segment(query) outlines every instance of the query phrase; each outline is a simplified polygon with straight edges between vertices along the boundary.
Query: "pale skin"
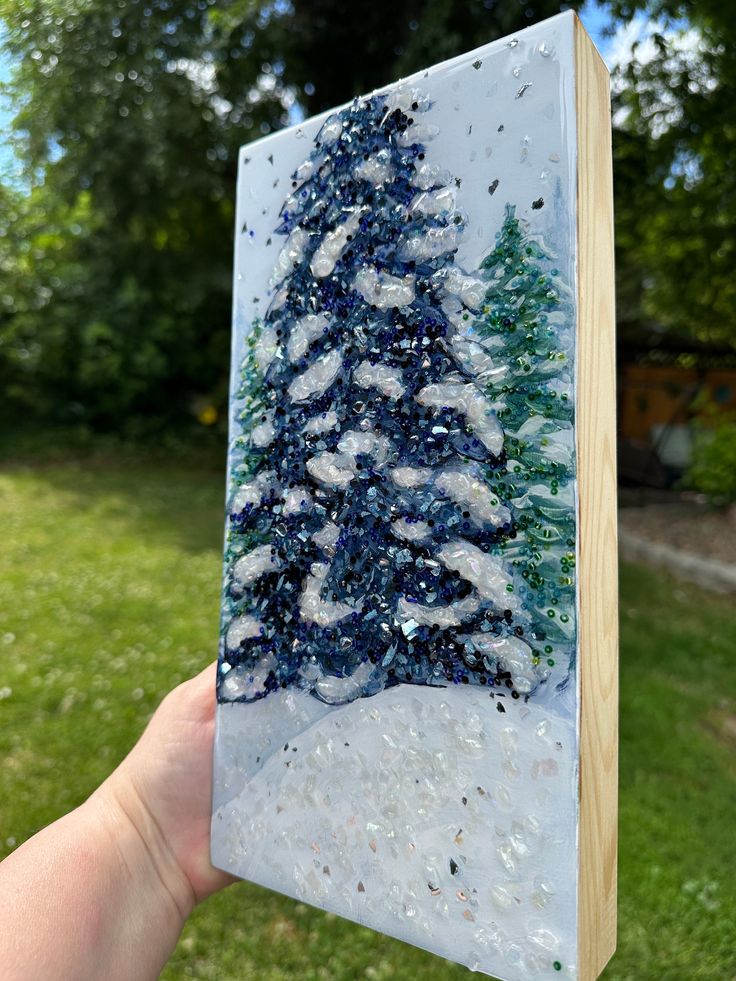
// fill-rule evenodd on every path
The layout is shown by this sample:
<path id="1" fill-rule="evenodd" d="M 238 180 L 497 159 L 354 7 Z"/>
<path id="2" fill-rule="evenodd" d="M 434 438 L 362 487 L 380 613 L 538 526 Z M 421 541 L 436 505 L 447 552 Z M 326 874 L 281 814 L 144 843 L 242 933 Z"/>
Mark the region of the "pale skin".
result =
<path id="1" fill-rule="evenodd" d="M 33 836 L 0 864 L 0 961 L 3 976 L 19 981 L 100 981 L 145 981 L 156 979 L 174 948 L 186 919 L 196 904 L 234 880 L 211 865 L 209 855 L 214 717 L 214 664 L 193 679 L 180 685 L 165 698 L 129 755 L 85 803 Z"/>

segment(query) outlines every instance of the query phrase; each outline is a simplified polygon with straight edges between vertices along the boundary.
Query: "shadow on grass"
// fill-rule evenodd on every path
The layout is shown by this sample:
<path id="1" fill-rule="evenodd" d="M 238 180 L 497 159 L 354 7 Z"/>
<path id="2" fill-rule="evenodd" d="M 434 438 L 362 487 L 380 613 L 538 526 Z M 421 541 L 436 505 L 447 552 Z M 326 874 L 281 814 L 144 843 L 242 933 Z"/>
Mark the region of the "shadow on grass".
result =
<path id="1" fill-rule="evenodd" d="M 106 520 L 114 523 L 118 531 L 177 546 L 192 553 L 221 549 L 224 523 L 225 469 L 227 442 L 223 433 L 209 430 L 185 428 L 178 432 L 165 431 L 136 442 L 119 436 L 94 434 L 83 427 L 56 429 L 30 425 L 0 430 L 0 473 L 37 483 L 41 508 L 45 489 L 62 497 L 66 508 L 94 514 L 103 533 Z"/>
<path id="2" fill-rule="evenodd" d="M 30 493 L 37 489 L 39 513 L 43 511 L 50 496 L 64 506 L 61 514 L 79 512 L 94 518 L 103 536 L 107 527 L 117 535 L 133 536 L 174 546 L 191 553 L 221 550 L 223 536 L 225 472 L 224 463 L 220 470 L 188 467 L 164 458 L 144 463 L 131 460 L 72 460 L 65 463 L 54 462 L 36 463 L 28 461 L 5 465 L 1 472 L 28 483 Z"/>

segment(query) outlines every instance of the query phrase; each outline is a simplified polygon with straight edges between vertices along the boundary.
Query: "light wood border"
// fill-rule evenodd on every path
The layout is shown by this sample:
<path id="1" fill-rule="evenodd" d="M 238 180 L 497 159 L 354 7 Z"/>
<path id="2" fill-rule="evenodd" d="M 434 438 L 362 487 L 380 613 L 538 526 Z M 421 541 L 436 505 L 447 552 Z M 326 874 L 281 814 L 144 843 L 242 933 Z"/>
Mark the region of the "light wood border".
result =
<path id="1" fill-rule="evenodd" d="M 578 981 L 595 981 L 616 947 L 618 711 L 618 629 L 616 495 L 615 326 L 611 132 L 608 70 L 576 16 L 573 23 L 574 36 L 577 150 L 577 266 L 576 437 L 578 493 L 578 680 L 580 729 L 578 915 Z"/>

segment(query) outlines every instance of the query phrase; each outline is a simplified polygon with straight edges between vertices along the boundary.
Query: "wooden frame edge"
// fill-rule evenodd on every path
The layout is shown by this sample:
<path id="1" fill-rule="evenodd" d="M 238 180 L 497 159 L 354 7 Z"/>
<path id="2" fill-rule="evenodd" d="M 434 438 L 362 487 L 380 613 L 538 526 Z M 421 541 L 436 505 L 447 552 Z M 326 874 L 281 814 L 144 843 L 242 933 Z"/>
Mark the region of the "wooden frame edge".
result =
<path id="1" fill-rule="evenodd" d="M 577 204 L 576 442 L 578 485 L 578 648 L 579 735 L 578 920 L 578 979 L 590 981 L 598 977 L 616 948 L 618 731 L 618 620 L 615 371 L 615 329 L 612 176 L 609 76 L 606 67 L 576 15 L 573 22 L 575 67 Z"/>

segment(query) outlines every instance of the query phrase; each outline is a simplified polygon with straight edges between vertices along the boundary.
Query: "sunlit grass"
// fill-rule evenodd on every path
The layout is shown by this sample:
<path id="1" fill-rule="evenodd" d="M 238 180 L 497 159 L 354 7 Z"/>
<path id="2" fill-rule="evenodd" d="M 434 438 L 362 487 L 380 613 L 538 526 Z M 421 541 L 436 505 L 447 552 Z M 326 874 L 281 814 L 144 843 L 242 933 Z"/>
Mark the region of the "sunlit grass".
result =
<path id="1" fill-rule="evenodd" d="M 221 474 L 205 468 L 91 458 L 83 463 L 52 463 L 39 472 L 15 463 L 0 474 L 0 798 L 0 854 L 5 854 L 40 827 L 83 799 L 126 752 L 164 692 L 211 661 L 215 651 L 223 495 Z M 610 981 L 731 981 L 736 975 L 736 833 L 736 625 L 730 602 L 672 582 L 660 573 L 628 567 L 622 577 L 621 847 L 619 952 L 604 976 Z M 206 902 L 192 917 L 164 977 L 262 981 L 359 978 L 437 981 L 465 976 L 464 970 L 400 943 L 245 883 Z"/>

